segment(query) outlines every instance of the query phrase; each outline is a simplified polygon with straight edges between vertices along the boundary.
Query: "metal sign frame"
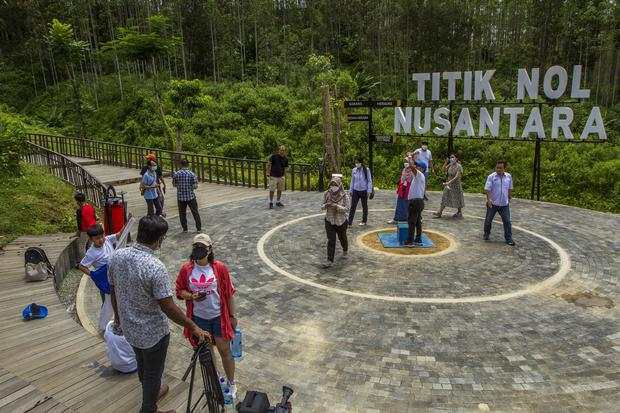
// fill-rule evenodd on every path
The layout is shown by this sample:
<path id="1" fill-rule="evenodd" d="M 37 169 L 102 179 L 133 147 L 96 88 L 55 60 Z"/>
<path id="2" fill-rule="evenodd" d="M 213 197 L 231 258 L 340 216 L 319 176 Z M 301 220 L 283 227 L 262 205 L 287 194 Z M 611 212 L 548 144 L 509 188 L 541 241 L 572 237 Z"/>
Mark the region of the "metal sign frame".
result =
<path id="1" fill-rule="evenodd" d="M 396 134 L 394 135 L 418 138 L 448 139 L 448 152 L 454 152 L 454 138 L 475 141 L 511 141 L 519 143 L 534 143 L 534 157 L 532 169 L 532 182 L 530 199 L 534 199 L 536 193 L 536 200 L 540 200 L 541 158 L 541 142 L 549 142 L 573 144 L 585 143 L 596 144 L 606 143 L 610 140 L 572 139 L 542 139 L 538 137 L 532 138 L 515 138 L 502 136 L 492 137 L 476 136 L 472 137 L 458 136 L 453 136 L 453 118 L 454 106 L 464 107 L 469 106 L 479 107 L 486 106 L 498 107 L 515 105 L 528 106 L 538 106 L 541 114 L 544 107 L 553 107 L 561 105 L 572 105 L 581 104 L 586 100 L 575 100 L 559 101 L 555 100 L 537 101 L 504 101 L 448 101 L 448 106 L 450 126 L 448 136 L 440 136 L 432 134 Z M 391 100 L 344 101 L 344 108 L 355 108 L 368 107 L 368 121 L 369 169 L 374 173 L 373 156 L 373 145 L 374 137 L 372 127 L 372 108 L 402 107 L 408 105 L 406 100 L 395 99 Z M 416 101 L 415 104 L 420 107 L 446 107 L 445 102 L 439 101 Z"/>

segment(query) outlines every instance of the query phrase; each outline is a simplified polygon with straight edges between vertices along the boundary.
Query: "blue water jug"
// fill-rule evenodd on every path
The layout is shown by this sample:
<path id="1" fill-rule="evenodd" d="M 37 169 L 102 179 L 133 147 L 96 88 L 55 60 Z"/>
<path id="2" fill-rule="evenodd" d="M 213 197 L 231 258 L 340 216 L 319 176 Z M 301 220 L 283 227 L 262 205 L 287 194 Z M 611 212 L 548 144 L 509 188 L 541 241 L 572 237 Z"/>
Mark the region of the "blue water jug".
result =
<path id="1" fill-rule="evenodd" d="M 233 403 L 233 398 L 231 393 L 229 389 L 225 389 L 223 393 L 224 399 L 224 403 L 226 407 L 229 406 L 231 406 Z"/>
<path id="2" fill-rule="evenodd" d="M 238 361 L 242 359 L 243 346 L 242 339 L 242 333 L 239 328 L 235 329 L 235 334 L 233 340 L 232 340 L 230 345 L 231 351 L 231 353 L 234 359 Z"/>

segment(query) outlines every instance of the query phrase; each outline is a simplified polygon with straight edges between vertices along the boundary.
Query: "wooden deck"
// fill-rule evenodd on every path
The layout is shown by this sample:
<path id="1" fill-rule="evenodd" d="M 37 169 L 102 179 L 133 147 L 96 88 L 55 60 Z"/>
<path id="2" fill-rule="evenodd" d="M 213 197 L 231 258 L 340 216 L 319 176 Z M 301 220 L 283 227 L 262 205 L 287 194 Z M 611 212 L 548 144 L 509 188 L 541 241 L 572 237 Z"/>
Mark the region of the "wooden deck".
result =
<path id="1" fill-rule="evenodd" d="M 109 367 L 102 338 L 91 334 L 71 318 L 57 296 L 52 280 L 36 283 L 26 283 L 23 277 L 24 269 L 23 253 L 28 246 L 41 246 L 53 264 L 71 239 L 72 234 L 57 234 L 37 237 L 31 236 L 20 237 L 0 252 L 0 310 L 3 315 L 0 326 L 0 412 L 52 412 L 73 411 L 96 412 L 121 412 L 138 410 L 141 402 L 141 388 L 136 375 L 118 375 Z M 104 165 L 87 158 L 72 158 L 105 184 L 115 186 L 118 192 L 124 192 L 129 208 L 136 216 L 143 216 L 147 210 L 137 183 L 140 179 L 138 170 Z M 201 183 L 196 191 L 199 207 L 266 195 L 265 190 Z M 160 403 L 159 409 L 182 409 L 186 399 L 187 385 L 166 373 L 165 380 L 170 386 L 170 392 Z M 46 306 L 50 313 L 44 320 L 22 321 L 21 310 L 32 302 Z M 166 210 L 168 218 L 177 216 L 176 190 L 167 178 Z M 194 226 L 190 213 L 189 226 Z M 203 217 L 203 225 L 207 225 L 207 217 Z"/>
<path id="2" fill-rule="evenodd" d="M 71 239 L 71 234 L 58 234 L 41 237 L 22 237 L 7 246 L 0 254 L 0 309 L 3 315 L 0 326 L 0 412 L 99 411 L 113 412 L 138 410 L 141 400 L 141 389 L 136 375 L 122 375 L 114 373 L 108 364 L 102 339 L 88 333 L 70 317 L 56 294 L 52 280 L 35 283 L 26 283 L 23 278 L 23 253 L 28 246 L 41 246 L 53 263 Z M 180 408 L 185 400 L 186 385 L 173 377 L 167 375 L 166 380 L 172 391 L 162 400 L 160 408 Z M 48 307 L 49 315 L 44 320 L 22 321 L 21 310 L 32 301 Z"/>

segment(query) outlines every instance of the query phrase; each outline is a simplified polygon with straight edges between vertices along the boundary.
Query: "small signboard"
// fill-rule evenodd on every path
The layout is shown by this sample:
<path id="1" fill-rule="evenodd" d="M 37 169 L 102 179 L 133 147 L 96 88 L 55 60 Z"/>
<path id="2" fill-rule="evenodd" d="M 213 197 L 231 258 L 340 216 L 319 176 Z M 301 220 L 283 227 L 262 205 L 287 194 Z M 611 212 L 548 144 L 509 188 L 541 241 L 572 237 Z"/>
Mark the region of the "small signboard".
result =
<path id="1" fill-rule="evenodd" d="M 369 115 L 367 114 L 348 114 L 348 121 L 369 121 Z"/>
<path id="2" fill-rule="evenodd" d="M 345 108 L 360 107 L 376 107 L 380 108 L 387 107 L 393 107 L 400 106 L 400 102 L 397 100 L 358 100 L 354 101 L 345 101 L 344 104 Z"/>
<path id="3" fill-rule="evenodd" d="M 399 102 L 398 102 L 395 100 L 380 100 L 378 101 L 374 101 L 374 106 L 377 107 L 391 107 L 400 106 Z"/>
<path id="4" fill-rule="evenodd" d="M 393 137 L 388 135 L 375 135 L 375 141 L 377 142 L 391 144 L 393 143 Z"/>

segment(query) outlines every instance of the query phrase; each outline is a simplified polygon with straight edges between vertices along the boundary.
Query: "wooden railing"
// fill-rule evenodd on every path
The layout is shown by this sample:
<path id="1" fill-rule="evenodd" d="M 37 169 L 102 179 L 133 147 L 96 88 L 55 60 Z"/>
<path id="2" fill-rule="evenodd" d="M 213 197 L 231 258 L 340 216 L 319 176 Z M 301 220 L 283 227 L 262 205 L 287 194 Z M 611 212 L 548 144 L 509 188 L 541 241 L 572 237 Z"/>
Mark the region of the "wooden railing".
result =
<path id="1" fill-rule="evenodd" d="M 22 158 L 32 164 L 44 167 L 52 174 L 66 181 L 74 186 L 77 191 L 83 192 L 88 200 L 98 207 L 102 207 L 106 191 L 106 187 L 95 177 L 93 176 L 80 165 L 72 161 L 62 154 L 32 142 L 27 142 L 27 148 Z"/>
<path id="2" fill-rule="evenodd" d="M 189 163 L 189 168 L 195 172 L 199 180 L 213 183 L 260 188 L 268 188 L 267 161 L 251 159 L 232 158 L 185 152 L 178 152 L 160 149 L 71 137 L 39 134 L 28 134 L 29 141 L 41 146 L 69 156 L 89 158 L 95 159 L 105 164 L 140 169 L 145 163 L 145 156 L 150 153 L 155 153 L 158 164 L 163 168 L 164 173 L 176 171 L 179 167 L 179 160 L 186 159 Z M 321 177 L 319 172 L 320 168 L 309 164 L 291 163 L 286 172 L 285 189 L 307 191 L 318 190 Z"/>

